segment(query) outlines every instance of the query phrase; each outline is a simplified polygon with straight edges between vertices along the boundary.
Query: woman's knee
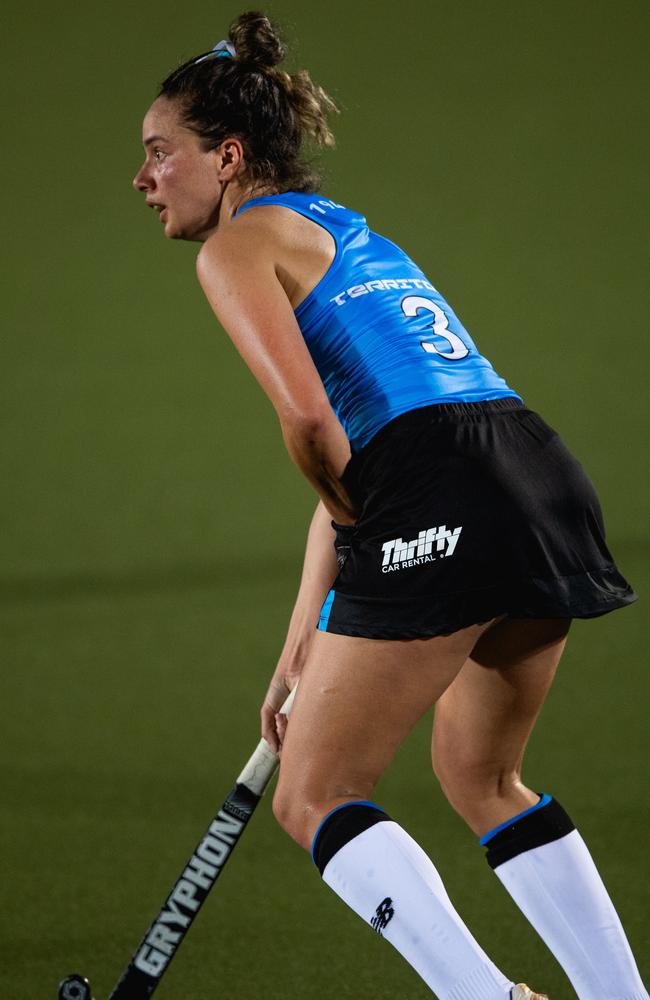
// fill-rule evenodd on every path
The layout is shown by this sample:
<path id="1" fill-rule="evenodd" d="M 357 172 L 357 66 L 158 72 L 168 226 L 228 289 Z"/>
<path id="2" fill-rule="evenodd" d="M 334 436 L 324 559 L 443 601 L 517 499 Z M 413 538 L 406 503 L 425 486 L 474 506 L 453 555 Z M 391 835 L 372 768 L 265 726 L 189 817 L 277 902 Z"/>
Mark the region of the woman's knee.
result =
<path id="1" fill-rule="evenodd" d="M 274 795 L 272 808 L 275 819 L 286 833 L 300 846 L 307 851 L 311 850 L 312 841 L 316 831 L 322 819 L 330 810 L 329 803 L 298 789 L 288 790 L 279 782 Z"/>
<path id="2" fill-rule="evenodd" d="M 517 768 L 500 763 L 457 758 L 438 753 L 433 758 L 433 769 L 443 792 L 453 809 L 471 826 L 480 824 L 484 813 L 494 801 L 503 798 L 508 798 L 514 788 L 520 785 L 520 774 Z"/>
<path id="3" fill-rule="evenodd" d="M 351 802 L 367 800 L 368 795 L 350 788 L 340 789 L 332 789 L 301 787 L 290 787 L 280 780 L 274 795 L 272 808 L 275 818 L 284 831 L 300 846 L 310 852 L 316 832 L 322 821 L 333 809 Z"/>
<path id="4" fill-rule="evenodd" d="M 305 825 L 300 804 L 296 802 L 295 796 L 288 796 L 279 783 L 273 797 L 272 809 L 274 817 L 283 830 L 302 847 L 306 847 L 305 840 Z"/>

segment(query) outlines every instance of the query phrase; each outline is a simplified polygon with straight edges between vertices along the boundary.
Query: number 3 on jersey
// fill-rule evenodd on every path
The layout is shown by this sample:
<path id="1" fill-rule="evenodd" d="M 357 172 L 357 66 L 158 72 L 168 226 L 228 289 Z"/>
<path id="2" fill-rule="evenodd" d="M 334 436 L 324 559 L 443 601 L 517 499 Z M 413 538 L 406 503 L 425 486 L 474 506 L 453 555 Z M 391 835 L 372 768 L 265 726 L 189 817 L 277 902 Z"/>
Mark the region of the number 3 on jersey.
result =
<path id="1" fill-rule="evenodd" d="M 439 336 L 447 340 L 451 350 L 447 352 L 440 350 L 432 341 L 421 341 L 421 346 L 427 353 L 435 353 L 448 360 L 459 360 L 469 355 L 469 350 L 460 338 L 448 329 L 448 318 L 442 309 L 431 299 L 420 296 L 408 296 L 401 301 L 402 310 L 407 317 L 415 317 L 420 309 L 424 309 L 433 314 L 432 332 L 435 336 Z"/>

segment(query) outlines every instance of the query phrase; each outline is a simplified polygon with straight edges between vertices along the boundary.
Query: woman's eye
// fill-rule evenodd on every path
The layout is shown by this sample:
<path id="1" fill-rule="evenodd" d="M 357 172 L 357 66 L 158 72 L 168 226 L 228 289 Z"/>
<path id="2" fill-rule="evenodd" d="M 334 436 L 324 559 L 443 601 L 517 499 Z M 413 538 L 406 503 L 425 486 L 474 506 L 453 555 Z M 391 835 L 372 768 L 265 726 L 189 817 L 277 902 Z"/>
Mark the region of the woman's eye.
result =
<path id="1" fill-rule="evenodd" d="M 154 158 L 157 160 L 161 160 L 164 156 L 165 155 L 163 151 L 159 149 L 154 149 Z"/>

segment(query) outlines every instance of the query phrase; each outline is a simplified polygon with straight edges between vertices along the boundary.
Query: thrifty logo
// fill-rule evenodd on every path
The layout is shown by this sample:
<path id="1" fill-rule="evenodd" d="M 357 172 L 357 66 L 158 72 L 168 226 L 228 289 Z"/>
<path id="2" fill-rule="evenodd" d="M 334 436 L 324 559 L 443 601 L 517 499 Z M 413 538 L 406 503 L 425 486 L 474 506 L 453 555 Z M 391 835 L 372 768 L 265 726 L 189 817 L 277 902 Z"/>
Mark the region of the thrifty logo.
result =
<path id="1" fill-rule="evenodd" d="M 220 810 L 171 893 L 163 909 L 149 931 L 133 963 L 136 968 L 151 977 L 159 978 L 169 963 L 203 901 L 212 887 L 245 825 L 242 821 Z"/>
<path id="2" fill-rule="evenodd" d="M 437 558 L 449 557 L 453 554 L 462 529 L 461 525 L 452 530 L 444 525 L 421 530 L 416 538 L 410 541 L 404 541 L 401 537 L 387 541 L 382 546 L 383 555 L 382 572 L 387 573 L 433 561 Z M 434 542 L 436 555 L 433 554 Z"/>

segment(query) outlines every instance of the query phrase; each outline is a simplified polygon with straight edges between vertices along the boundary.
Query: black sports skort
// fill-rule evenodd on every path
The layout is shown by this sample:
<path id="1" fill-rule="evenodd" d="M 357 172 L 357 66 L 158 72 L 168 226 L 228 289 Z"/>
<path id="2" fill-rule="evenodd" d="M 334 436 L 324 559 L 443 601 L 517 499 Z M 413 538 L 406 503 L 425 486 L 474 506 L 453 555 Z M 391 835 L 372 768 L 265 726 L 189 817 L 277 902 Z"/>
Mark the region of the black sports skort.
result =
<path id="1" fill-rule="evenodd" d="M 634 602 L 636 594 L 619 572 L 605 543 L 602 513 L 593 485 L 555 431 L 517 399 L 506 398 L 478 403 L 438 404 L 407 412 L 386 425 L 350 462 L 344 478 L 362 505 L 359 520 L 352 528 L 334 524 L 340 571 L 324 603 L 318 629 L 334 633 L 382 639 L 410 639 L 445 634 L 505 614 L 513 618 L 590 618 Z"/>

